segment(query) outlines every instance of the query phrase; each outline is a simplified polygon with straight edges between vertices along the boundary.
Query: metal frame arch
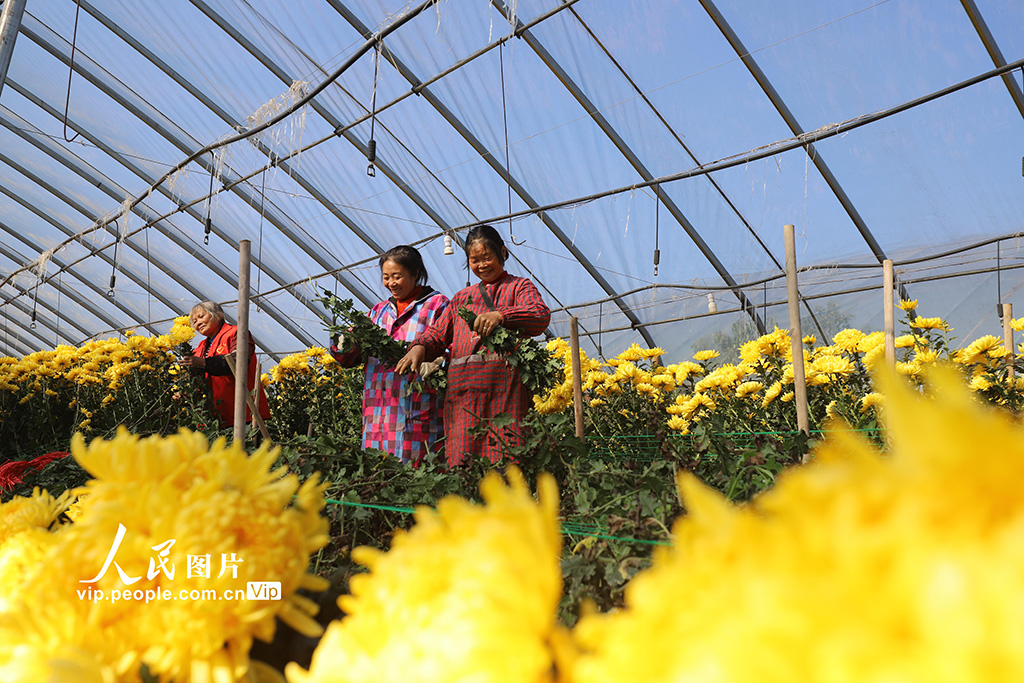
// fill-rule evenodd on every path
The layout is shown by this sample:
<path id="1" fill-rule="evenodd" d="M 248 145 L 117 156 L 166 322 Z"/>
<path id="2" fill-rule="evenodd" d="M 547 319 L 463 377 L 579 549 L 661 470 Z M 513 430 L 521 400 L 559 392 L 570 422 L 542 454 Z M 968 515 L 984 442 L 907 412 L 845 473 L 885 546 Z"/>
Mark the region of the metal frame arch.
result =
<path id="1" fill-rule="evenodd" d="M 515 33 L 528 44 L 558 80 L 581 106 L 639 175 L 647 182 L 654 180 L 654 176 L 639 157 L 576 83 L 530 31 L 523 29 L 523 23 L 516 18 Z M 748 299 L 731 273 L 718 258 L 700 234 L 660 185 L 651 185 L 652 189 L 679 225 L 729 287 L 738 300 L 742 309 L 750 316 L 761 335 L 767 331 L 754 305 Z M 507 18 L 510 13 L 503 0 L 491 0 L 491 5 Z"/>
<path id="2" fill-rule="evenodd" d="M 390 63 L 435 109 L 492 168 L 502 179 L 506 180 L 523 202 L 532 208 L 541 206 L 469 129 L 444 104 L 413 72 L 391 49 L 384 45 L 381 52 L 385 62 Z M 586 257 L 572 242 L 565 233 L 545 212 L 538 216 L 549 230 L 577 260 L 605 292 L 610 296 L 615 294 L 614 289 Z M 373 35 L 370 30 L 341 0 L 327 0 L 364 38 Z M 650 347 L 657 346 L 649 332 L 629 306 L 616 298 L 616 305 Z"/>
<path id="3" fill-rule="evenodd" d="M 794 136 L 799 137 L 805 133 L 798 121 L 726 19 L 711 0 L 698 0 L 708 15 L 745 66 L 758 85 L 778 112 Z M 878 262 L 881 263 L 888 258 L 873 234 L 847 194 L 822 157 L 816 150 L 812 142 L 803 145 L 807 155 L 852 221 Z M 910 298 L 904 286 L 900 283 L 899 288 L 901 298 L 906 299 Z"/>
<path id="4" fill-rule="evenodd" d="M 996 67 L 1003 67 L 1007 63 L 997 42 L 988 27 L 983 16 L 973 0 L 961 0 L 962 5 L 977 33 Z M 1014 103 L 1022 117 L 1024 117 L 1024 94 L 1011 74 L 1004 74 L 1002 78 Z"/>
<path id="5" fill-rule="evenodd" d="M 226 282 L 237 286 L 237 273 L 204 252 L 182 230 L 166 228 L 163 221 L 158 221 L 149 226 L 159 232 L 195 258 Z M 72 119 L 67 118 L 68 126 L 145 182 L 151 185 L 154 180 L 146 171 L 96 137 L 89 131 Z M 260 305 L 274 321 L 304 344 L 314 345 L 315 341 L 307 332 L 293 323 L 291 319 L 270 302 L 260 301 Z M 11 81 L 11 87 L 55 118 L 61 118 L 59 113 L 18 83 Z M 221 229 L 216 221 L 211 221 L 212 231 L 233 249 L 238 249 L 238 243 Z M 252 262 L 280 286 L 287 285 L 277 273 L 265 267 L 259 259 L 254 257 Z M 205 218 L 193 207 L 188 207 L 183 210 L 201 223 Z M 171 200 L 181 204 L 167 188 L 162 185 L 156 190 Z M 308 303 L 300 293 L 288 289 L 289 293 L 309 308 Z M 108 193 L 113 199 L 121 189 L 117 188 L 114 195 Z M 117 185 L 108 179 L 109 184 Z"/>
<path id="6" fill-rule="evenodd" d="M 189 156 L 198 149 L 182 138 L 190 136 L 160 112 L 139 98 L 128 88 L 85 55 L 78 53 L 74 63 L 74 70 L 118 104 L 148 126 L 167 141 Z M 312 260 L 335 277 L 353 296 L 369 307 L 373 304 L 362 289 L 310 248 L 296 234 L 298 225 L 271 202 L 264 202 L 265 218 Z M 59 39 L 63 39 L 30 15 L 21 27 L 21 32 L 64 64 L 70 64 L 70 58 L 60 46 L 45 37 L 42 31 Z M 244 201 L 253 206 L 259 203 L 253 193 L 237 182 L 237 178 L 225 169 L 221 169 L 219 179 Z M 207 172 L 215 172 L 213 164 L 203 156 L 194 161 Z M 111 82 L 119 84 L 126 94 L 119 93 Z M 322 313 L 313 308 L 314 313 L 323 317 Z M 179 129 L 180 133 L 175 133 L 171 128 Z"/>
<path id="7" fill-rule="evenodd" d="M 57 289 L 59 293 L 83 308 L 96 318 L 109 325 L 117 324 L 115 320 L 97 308 L 87 299 L 78 294 L 74 289 L 67 286 L 54 283 L 51 278 L 47 283 Z M 66 268 L 56 256 L 51 258 L 53 263 L 93 291 L 100 297 L 107 299 L 104 291 L 75 272 Z M 0 220 L 0 230 L 18 239 L 30 249 L 41 251 L 38 244 L 15 232 L 8 226 Z M 85 340 L 93 335 L 86 329 L 79 326 L 68 318 L 62 318 L 82 333 Z M 131 312 L 115 299 L 108 300 L 126 315 L 131 316 Z M 4 245 L 0 245 L 0 252 L 13 261 L 18 262 L 9 252 L 9 248 Z M 143 326 L 154 334 L 158 332 L 148 324 Z M 23 289 L 11 281 L 9 285 L 16 289 Z M 0 302 L 5 305 L 15 300 Z"/>

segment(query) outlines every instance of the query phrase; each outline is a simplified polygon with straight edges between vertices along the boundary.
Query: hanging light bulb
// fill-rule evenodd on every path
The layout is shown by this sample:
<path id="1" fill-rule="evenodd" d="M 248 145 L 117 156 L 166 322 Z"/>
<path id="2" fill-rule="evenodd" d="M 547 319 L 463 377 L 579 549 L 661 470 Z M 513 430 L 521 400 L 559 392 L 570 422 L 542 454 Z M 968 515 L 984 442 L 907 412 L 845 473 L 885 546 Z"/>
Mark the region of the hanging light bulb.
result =
<path id="1" fill-rule="evenodd" d="M 451 235 L 445 233 L 444 238 L 444 255 L 454 255 L 453 241 Z"/>
<path id="2" fill-rule="evenodd" d="M 709 314 L 714 314 L 718 313 L 718 309 L 717 304 L 715 300 L 713 292 L 707 292 L 708 308 Z"/>

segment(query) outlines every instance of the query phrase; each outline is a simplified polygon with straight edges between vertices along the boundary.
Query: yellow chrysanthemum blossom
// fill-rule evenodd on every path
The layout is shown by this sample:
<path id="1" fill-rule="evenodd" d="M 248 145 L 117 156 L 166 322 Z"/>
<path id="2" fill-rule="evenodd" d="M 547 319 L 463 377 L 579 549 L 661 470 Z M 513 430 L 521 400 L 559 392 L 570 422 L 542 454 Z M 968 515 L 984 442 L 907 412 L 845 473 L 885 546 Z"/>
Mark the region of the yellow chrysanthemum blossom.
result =
<path id="1" fill-rule="evenodd" d="M 30 497 L 14 497 L 9 501 L 0 503 L 0 548 L 9 539 L 31 528 L 48 530 L 67 507 L 73 495 L 68 491 L 56 497 L 36 487 Z"/>
<path id="2" fill-rule="evenodd" d="M 555 611 L 560 597 L 561 583 L 557 488 L 553 478 L 544 474 L 538 479 L 539 503 L 534 501 L 519 470 L 510 467 L 508 486 L 492 471 L 480 484 L 485 506 L 454 497 L 444 498 L 435 509 L 418 508 L 411 531 L 396 533 L 389 552 L 358 547 L 352 557 L 369 568 L 369 573 L 354 576 L 350 583 L 352 594 L 338 599 L 346 617 L 329 625 L 315 652 L 308 672 L 293 663 L 285 669 L 289 683 L 399 683 L 472 681 L 476 683 L 542 682 L 551 680 L 552 658 L 549 642 L 555 629 Z"/>
<path id="3" fill-rule="evenodd" d="M 811 363 L 811 372 L 827 375 L 836 375 L 845 377 L 851 375 L 855 371 L 855 367 L 849 358 L 842 356 L 821 356 L 814 359 Z"/>
<path id="4" fill-rule="evenodd" d="M 747 381 L 736 387 L 735 395 L 739 398 L 744 398 L 760 391 L 764 388 L 764 383 L 757 381 Z"/>
<path id="5" fill-rule="evenodd" d="M 1010 327 L 1015 331 L 1024 331 L 1024 317 L 1009 320 Z"/>
<path id="6" fill-rule="evenodd" d="M 1003 345 L 1003 339 L 993 335 L 985 335 L 958 351 L 954 356 L 955 361 L 962 364 L 969 365 L 988 361 L 990 352 L 996 349 L 1001 349 Z"/>
<path id="7" fill-rule="evenodd" d="M 828 681 L 838 683 L 873 681 L 1011 681 L 1024 679 L 1024 651 L 1018 626 L 1024 593 L 1024 552 L 1019 541 L 1024 522 L 1024 503 L 1017 484 L 1024 473 L 1024 427 L 976 403 L 958 380 L 948 376 L 937 383 L 934 400 L 892 379 L 885 384 L 891 450 L 885 456 L 850 432 L 833 432 L 809 465 L 784 472 L 775 487 L 745 506 L 735 506 L 687 473 L 678 481 L 689 514 L 674 526 L 675 547 L 655 555 L 653 565 L 627 585 L 624 608 L 613 613 L 583 615 L 572 635 L 577 650 L 565 659 L 563 680 L 573 683 L 640 683 L 674 681 Z"/>
<path id="8" fill-rule="evenodd" d="M 672 416 L 667 422 L 667 427 L 684 435 L 689 433 L 689 422 L 685 419 L 678 416 Z"/>
<path id="9" fill-rule="evenodd" d="M 859 345 L 866 335 L 862 331 L 855 329 L 844 329 L 836 334 L 833 338 L 833 345 L 846 352 L 857 352 Z"/>
<path id="10" fill-rule="evenodd" d="M 694 354 L 693 358 L 699 362 L 704 362 L 716 358 L 720 356 L 720 352 L 713 350 L 702 350 Z"/>
<path id="11" fill-rule="evenodd" d="M 45 581 L 27 582 L 8 611 L 0 616 L 0 642 L 16 644 L 14 650 L 52 659 L 65 646 L 87 652 L 100 667 L 124 675 L 136 671 L 142 662 L 161 680 L 236 680 L 245 674 L 252 637 L 271 640 L 277 617 L 309 636 L 319 634 L 320 628 L 310 617 L 316 606 L 295 592 L 301 587 L 322 590 L 327 582 L 306 573 L 309 555 L 327 543 L 327 524 L 320 514 L 324 491 L 315 478 L 300 485 L 297 476 L 271 469 L 279 453 L 264 446 L 250 456 L 237 445 L 228 446 L 223 438 L 210 444 L 203 435 L 182 431 L 173 436 L 139 439 L 122 429 L 112 441 L 95 440 L 87 447 L 80 435 L 72 441 L 72 455 L 95 478 L 86 485 L 80 520 L 61 529 L 58 543 L 47 556 Z M 249 581 L 280 581 L 279 600 L 249 596 L 246 590 Z M 112 601 L 114 590 L 175 596 L 149 601 Z M 105 593 L 107 600 L 83 599 L 82 592 Z M 35 621 L 33 615 L 46 615 L 46 621 Z M 9 665 L 0 650 L 0 666 Z"/>
<path id="12" fill-rule="evenodd" d="M 910 334 L 895 336 L 894 343 L 895 348 L 911 348 L 917 343 L 917 339 L 915 335 Z"/>
<path id="13" fill-rule="evenodd" d="M 915 311 L 918 305 L 918 300 L 901 300 L 897 307 L 905 311 Z"/>
<path id="14" fill-rule="evenodd" d="M 780 394 L 782 391 L 783 385 L 781 381 L 777 381 L 768 387 L 762 400 L 762 407 L 766 407 L 772 403 Z"/>
<path id="15" fill-rule="evenodd" d="M 910 327 L 920 329 L 935 329 L 943 331 L 949 331 L 953 329 L 940 317 L 933 317 L 929 318 L 919 317 L 910 322 Z"/>
<path id="16" fill-rule="evenodd" d="M 885 404 L 885 398 L 881 393 L 873 392 L 866 395 L 859 400 L 861 413 L 865 413 L 874 408 L 882 408 Z"/>

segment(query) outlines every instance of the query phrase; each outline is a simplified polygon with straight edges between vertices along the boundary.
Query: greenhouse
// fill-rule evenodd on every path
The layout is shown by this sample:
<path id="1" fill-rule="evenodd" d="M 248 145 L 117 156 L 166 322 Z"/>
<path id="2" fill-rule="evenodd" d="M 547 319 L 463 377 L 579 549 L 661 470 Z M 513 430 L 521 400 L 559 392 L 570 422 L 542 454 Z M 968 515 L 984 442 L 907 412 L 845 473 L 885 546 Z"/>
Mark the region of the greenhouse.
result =
<path id="1" fill-rule="evenodd" d="M 1019 640 L 1024 508 L 1012 486 L 1024 472 L 1024 4 L 1014 0 L 409 0 L 0 0 L 0 681 L 465 681 L 1014 680 L 1024 672 Z M 735 657 L 736 642 L 752 643 L 750 657 Z"/>

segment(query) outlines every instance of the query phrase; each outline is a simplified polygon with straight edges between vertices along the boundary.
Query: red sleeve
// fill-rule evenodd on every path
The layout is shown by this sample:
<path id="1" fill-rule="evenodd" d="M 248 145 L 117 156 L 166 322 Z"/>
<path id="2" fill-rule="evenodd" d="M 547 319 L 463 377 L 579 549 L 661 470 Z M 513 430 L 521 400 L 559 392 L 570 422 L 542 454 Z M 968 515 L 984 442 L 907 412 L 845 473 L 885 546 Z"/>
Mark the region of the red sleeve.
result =
<path id="1" fill-rule="evenodd" d="M 503 319 L 502 326 L 521 332 L 531 337 L 541 334 L 547 327 L 551 317 L 550 310 L 543 300 L 535 285 L 529 279 L 519 278 L 515 283 L 515 288 L 512 299 L 496 306 L 497 310 L 502 314 Z"/>

